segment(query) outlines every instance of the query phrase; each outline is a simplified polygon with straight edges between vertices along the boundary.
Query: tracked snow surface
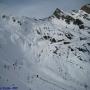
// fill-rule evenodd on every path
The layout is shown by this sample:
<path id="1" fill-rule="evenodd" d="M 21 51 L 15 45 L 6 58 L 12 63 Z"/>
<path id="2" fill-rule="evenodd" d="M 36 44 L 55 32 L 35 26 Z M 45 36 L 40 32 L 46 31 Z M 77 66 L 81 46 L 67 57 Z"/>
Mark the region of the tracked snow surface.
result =
<path id="1" fill-rule="evenodd" d="M 90 90 L 90 14 L 88 14 L 81 10 L 77 11 L 73 10 L 72 13 L 67 13 L 58 9 L 56 9 L 54 13 L 49 17 L 42 19 L 38 19 L 21 16 L 23 17 L 19 17 L 11 16 L 4 14 L 0 14 L 0 88 L 5 87 L 17 87 L 16 89 L 14 88 L 14 90 L 62 90 Z"/>

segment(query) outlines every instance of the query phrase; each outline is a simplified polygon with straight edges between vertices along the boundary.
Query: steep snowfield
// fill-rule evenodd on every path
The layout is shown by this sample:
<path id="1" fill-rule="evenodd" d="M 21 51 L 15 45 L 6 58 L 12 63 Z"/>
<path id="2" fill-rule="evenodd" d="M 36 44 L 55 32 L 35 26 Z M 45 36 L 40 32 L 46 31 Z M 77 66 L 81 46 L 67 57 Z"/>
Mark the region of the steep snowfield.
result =
<path id="1" fill-rule="evenodd" d="M 61 13 L 61 11 L 57 13 L 58 9 L 55 14 L 50 17 L 44 19 L 36 20 L 38 19 L 33 19 L 26 17 L 16 17 L 4 15 L 0 15 L 0 88 L 4 87 L 8 87 L 12 88 L 13 87 L 17 87 L 17 90 L 90 90 L 90 15 L 80 10 L 77 12 L 72 12 L 69 17 L 65 13 Z M 77 18 L 78 20 L 79 18 L 79 24 L 78 22 Z M 64 15 L 66 16 L 61 16 Z"/>

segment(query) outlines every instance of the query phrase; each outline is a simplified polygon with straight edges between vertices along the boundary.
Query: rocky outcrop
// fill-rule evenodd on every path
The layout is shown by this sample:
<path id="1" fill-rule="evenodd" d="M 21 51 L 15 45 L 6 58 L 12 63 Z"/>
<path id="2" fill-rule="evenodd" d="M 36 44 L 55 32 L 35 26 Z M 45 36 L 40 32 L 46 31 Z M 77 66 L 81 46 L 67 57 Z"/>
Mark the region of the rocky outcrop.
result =
<path id="1" fill-rule="evenodd" d="M 79 25 L 77 26 L 81 29 L 84 29 L 83 21 L 79 19 L 77 19 L 65 13 L 61 10 L 57 8 L 54 12 L 53 14 L 56 18 L 60 19 L 65 20 L 66 23 L 69 24 L 72 22 L 74 25 Z"/>
<path id="2" fill-rule="evenodd" d="M 89 14 L 90 14 L 90 4 L 88 4 L 83 6 L 82 5 L 81 10 L 82 10 Z"/>

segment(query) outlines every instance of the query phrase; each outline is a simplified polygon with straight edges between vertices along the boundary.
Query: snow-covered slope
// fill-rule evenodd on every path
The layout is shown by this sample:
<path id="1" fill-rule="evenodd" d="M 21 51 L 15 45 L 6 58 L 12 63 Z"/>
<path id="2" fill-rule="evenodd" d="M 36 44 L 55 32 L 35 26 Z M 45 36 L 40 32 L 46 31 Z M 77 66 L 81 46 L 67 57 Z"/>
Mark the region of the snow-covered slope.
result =
<path id="1" fill-rule="evenodd" d="M 85 13 L 84 11 L 80 10 L 77 12 L 73 11 L 72 13 L 66 13 L 58 9 L 56 9 L 52 16 L 42 19 L 38 20 L 33 18 L 23 17 L 19 17 L 9 16 L 2 14 L 0 16 L 0 88 L 7 88 L 7 87 L 11 88 L 16 87 L 17 90 L 90 90 L 90 14 Z"/>

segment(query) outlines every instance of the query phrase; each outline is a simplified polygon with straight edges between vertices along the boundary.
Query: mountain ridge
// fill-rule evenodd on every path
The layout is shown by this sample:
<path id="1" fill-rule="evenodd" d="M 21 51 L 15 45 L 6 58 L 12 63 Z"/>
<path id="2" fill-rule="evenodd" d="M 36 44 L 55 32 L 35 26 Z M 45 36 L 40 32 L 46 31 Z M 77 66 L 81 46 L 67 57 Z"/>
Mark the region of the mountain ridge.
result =
<path id="1" fill-rule="evenodd" d="M 89 14 L 90 14 L 90 4 L 87 4 L 83 6 L 82 5 L 81 10 L 82 10 Z"/>

